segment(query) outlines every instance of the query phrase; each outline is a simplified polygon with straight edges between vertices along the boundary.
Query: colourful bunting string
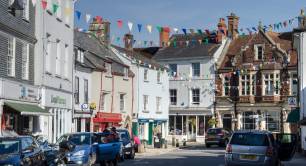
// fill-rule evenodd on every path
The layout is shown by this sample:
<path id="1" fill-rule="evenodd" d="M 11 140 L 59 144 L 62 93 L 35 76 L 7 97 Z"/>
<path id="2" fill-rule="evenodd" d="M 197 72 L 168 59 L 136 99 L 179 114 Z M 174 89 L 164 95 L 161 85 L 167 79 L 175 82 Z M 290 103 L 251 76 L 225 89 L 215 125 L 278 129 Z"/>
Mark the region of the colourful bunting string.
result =
<path id="1" fill-rule="evenodd" d="M 64 11 L 65 15 L 70 15 L 72 13 L 72 9 L 70 8 L 65 8 Z"/>
<path id="2" fill-rule="evenodd" d="M 179 29 L 177 28 L 173 28 L 174 32 L 177 33 L 178 33 Z"/>
<path id="3" fill-rule="evenodd" d="M 152 33 L 152 25 L 147 25 L 147 29 L 149 33 Z"/>
<path id="4" fill-rule="evenodd" d="M 158 26 L 156 27 L 159 33 L 163 32 L 162 31 L 162 27 Z"/>
<path id="5" fill-rule="evenodd" d="M 59 4 L 53 4 L 53 14 L 55 14 L 56 13 L 59 6 L 57 5 Z"/>
<path id="6" fill-rule="evenodd" d="M 36 0 L 32 0 L 32 4 L 34 8 L 35 7 L 37 2 Z"/>
<path id="7" fill-rule="evenodd" d="M 182 30 L 185 35 L 187 35 L 187 31 L 184 27 Z"/>
<path id="8" fill-rule="evenodd" d="M 132 22 L 128 22 L 128 27 L 130 32 L 132 32 L 133 24 Z"/>
<path id="9" fill-rule="evenodd" d="M 91 15 L 90 14 L 86 14 L 85 18 L 86 16 L 86 21 L 88 24 L 91 18 Z"/>

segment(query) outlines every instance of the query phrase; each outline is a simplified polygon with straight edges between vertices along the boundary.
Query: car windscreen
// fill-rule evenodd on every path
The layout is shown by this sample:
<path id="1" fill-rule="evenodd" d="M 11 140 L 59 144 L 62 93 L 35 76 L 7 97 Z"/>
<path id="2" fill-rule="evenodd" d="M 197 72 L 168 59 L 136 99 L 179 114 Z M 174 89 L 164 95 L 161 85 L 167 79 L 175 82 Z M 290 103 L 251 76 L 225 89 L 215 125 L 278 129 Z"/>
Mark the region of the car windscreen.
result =
<path id="1" fill-rule="evenodd" d="M 267 135 L 263 134 L 245 133 L 235 133 L 232 137 L 230 144 L 235 145 L 253 146 L 269 146 L 269 141 Z"/>
<path id="2" fill-rule="evenodd" d="M 0 155 L 8 154 L 12 154 L 19 153 L 20 149 L 20 141 L 16 140 L 0 140 Z"/>
<path id="3" fill-rule="evenodd" d="M 221 129 L 209 129 L 207 132 L 207 134 L 217 134 L 221 133 Z"/>
<path id="4" fill-rule="evenodd" d="M 78 145 L 90 145 L 90 134 L 72 134 L 74 135 L 70 135 L 68 140 L 72 142 L 73 144 Z"/>

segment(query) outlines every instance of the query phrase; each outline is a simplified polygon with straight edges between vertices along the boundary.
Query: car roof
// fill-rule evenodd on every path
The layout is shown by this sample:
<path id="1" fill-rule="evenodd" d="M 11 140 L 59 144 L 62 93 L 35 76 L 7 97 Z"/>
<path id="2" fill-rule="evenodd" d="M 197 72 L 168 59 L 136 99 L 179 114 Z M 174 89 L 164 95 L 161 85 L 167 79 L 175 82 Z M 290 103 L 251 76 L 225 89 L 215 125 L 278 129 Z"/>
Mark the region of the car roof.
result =
<path id="1" fill-rule="evenodd" d="M 239 133 L 243 134 L 244 133 L 261 134 L 272 134 L 272 132 L 264 130 L 237 130 L 239 131 L 234 131 L 234 135 L 236 133 L 240 134 Z"/>
<path id="2" fill-rule="evenodd" d="M 0 137 L 0 139 L 5 140 L 3 139 L 8 139 L 6 140 L 10 139 L 13 140 L 25 138 L 34 138 L 31 136 L 9 136 L 5 137 Z"/>

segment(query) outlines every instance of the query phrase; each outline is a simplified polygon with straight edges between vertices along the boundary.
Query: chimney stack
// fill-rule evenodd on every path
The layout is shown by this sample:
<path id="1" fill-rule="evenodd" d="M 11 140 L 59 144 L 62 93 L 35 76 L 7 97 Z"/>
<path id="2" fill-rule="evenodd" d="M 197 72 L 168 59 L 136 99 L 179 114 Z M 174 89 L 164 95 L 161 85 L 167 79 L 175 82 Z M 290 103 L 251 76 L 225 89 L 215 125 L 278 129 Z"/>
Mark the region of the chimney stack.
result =
<path id="1" fill-rule="evenodd" d="M 169 41 L 170 32 L 170 28 L 168 27 L 163 27 L 160 33 L 160 47 L 166 47 Z"/>
<path id="2" fill-rule="evenodd" d="M 298 28 L 301 29 L 306 29 L 306 18 L 304 10 L 305 9 L 301 9 L 301 12 L 298 18 Z"/>
<path id="3" fill-rule="evenodd" d="M 231 13 L 230 16 L 227 16 L 228 20 L 228 36 L 232 38 L 232 39 L 236 39 L 239 35 L 238 30 L 239 21 L 239 17 L 237 16 L 233 13 Z"/>
<path id="4" fill-rule="evenodd" d="M 132 34 L 125 34 L 124 37 L 125 48 L 128 50 L 131 50 L 129 51 L 133 50 L 133 39 L 134 41 L 133 36 Z"/>
<path id="5" fill-rule="evenodd" d="M 221 43 L 223 39 L 223 38 L 227 36 L 227 27 L 225 21 L 225 19 L 224 18 L 220 18 L 219 21 L 218 26 L 217 39 L 217 43 Z"/>
<path id="6" fill-rule="evenodd" d="M 101 42 L 107 46 L 110 46 L 111 43 L 110 38 L 110 22 L 106 21 L 103 21 L 99 19 L 95 18 L 93 18 L 93 20 L 89 27 L 89 31 L 95 34 L 95 35 L 99 40 Z"/>

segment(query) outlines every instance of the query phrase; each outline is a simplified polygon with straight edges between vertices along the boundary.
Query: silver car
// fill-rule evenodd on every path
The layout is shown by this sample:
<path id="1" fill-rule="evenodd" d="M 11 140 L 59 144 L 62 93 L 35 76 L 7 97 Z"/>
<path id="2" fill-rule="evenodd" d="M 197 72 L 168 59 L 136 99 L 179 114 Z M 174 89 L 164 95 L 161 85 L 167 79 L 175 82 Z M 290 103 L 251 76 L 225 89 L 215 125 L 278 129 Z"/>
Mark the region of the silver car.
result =
<path id="1" fill-rule="evenodd" d="M 238 131 L 233 134 L 231 138 L 229 143 L 226 148 L 225 159 L 225 165 L 228 166 L 236 165 L 234 166 L 246 165 L 250 166 L 254 165 L 259 166 L 274 166 L 281 165 L 281 160 L 290 160 L 295 152 L 296 142 L 296 136 L 292 134 L 277 134 L 277 140 L 275 140 L 273 134 L 267 131 L 260 131 L 252 130 L 250 131 Z"/>

